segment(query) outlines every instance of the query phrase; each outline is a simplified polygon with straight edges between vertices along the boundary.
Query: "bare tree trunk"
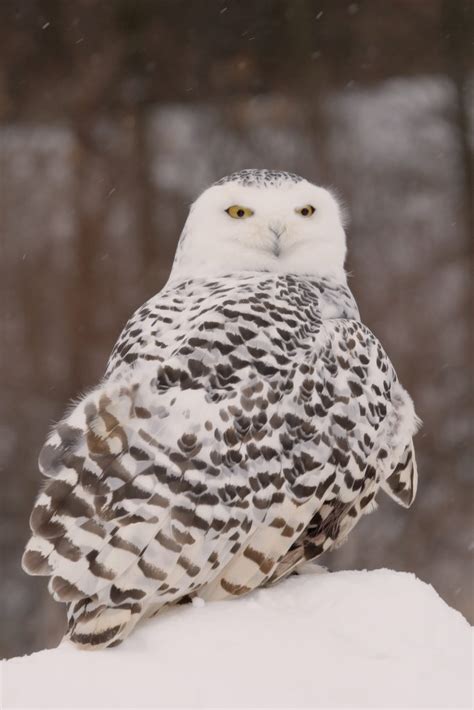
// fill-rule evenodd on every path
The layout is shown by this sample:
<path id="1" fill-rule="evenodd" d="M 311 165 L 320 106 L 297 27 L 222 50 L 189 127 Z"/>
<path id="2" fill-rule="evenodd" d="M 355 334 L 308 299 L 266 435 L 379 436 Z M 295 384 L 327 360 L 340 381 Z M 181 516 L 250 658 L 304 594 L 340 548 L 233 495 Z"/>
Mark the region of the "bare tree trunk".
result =
<path id="1" fill-rule="evenodd" d="M 461 151 L 461 161 L 464 193 L 462 218 L 466 228 L 466 256 L 470 261 L 472 274 L 474 267 L 474 203 L 472 197 L 474 193 L 474 182 L 472 152 L 470 142 L 471 118 L 469 114 L 469 82 L 473 80 L 472 73 L 472 40 L 474 29 L 474 4 L 470 1 L 458 0 L 454 2 L 450 0 L 443 0 L 443 23 L 446 29 L 448 68 L 456 89 L 456 97 L 455 112 L 459 146 Z M 474 307 L 474 283 L 471 278 L 469 299 L 471 314 Z M 469 347 L 470 355 L 470 361 L 474 362 L 474 342 L 472 327 Z"/>

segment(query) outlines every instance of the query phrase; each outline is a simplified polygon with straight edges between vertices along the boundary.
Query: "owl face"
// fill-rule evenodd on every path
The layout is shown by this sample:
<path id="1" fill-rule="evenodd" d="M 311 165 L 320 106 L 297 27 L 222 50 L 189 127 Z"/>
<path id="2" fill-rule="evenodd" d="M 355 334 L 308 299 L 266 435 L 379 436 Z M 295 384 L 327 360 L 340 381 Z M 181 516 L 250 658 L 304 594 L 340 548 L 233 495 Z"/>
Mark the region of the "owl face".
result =
<path id="1" fill-rule="evenodd" d="M 346 251 L 346 240 L 339 207 L 333 196 L 325 189 L 314 185 L 303 179 L 286 173 L 273 173 L 269 171 L 245 171 L 220 181 L 205 191 L 192 206 L 179 244 L 172 275 L 185 277 L 222 275 L 239 271 L 266 271 L 278 273 L 293 273 L 324 276 L 344 276 L 344 262 Z"/>

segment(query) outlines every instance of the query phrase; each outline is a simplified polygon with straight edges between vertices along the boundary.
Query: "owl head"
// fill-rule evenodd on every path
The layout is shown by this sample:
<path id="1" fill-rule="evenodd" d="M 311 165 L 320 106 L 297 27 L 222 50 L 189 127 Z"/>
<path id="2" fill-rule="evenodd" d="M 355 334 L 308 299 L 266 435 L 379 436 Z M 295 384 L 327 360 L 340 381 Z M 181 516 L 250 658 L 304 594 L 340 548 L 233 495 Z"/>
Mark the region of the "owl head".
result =
<path id="1" fill-rule="evenodd" d="M 199 276 L 213 277 L 241 271 L 250 272 L 261 271 L 335 277 L 345 281 L 344 263 L 346 252 L 346 240 L 340 206 L 330 192 L 294 174 L 264 170 L 245 170 L 221 179 L 201 194 L 192 206 L 181 236 L 172 270 L 171 278 L 193 278 Z"/>

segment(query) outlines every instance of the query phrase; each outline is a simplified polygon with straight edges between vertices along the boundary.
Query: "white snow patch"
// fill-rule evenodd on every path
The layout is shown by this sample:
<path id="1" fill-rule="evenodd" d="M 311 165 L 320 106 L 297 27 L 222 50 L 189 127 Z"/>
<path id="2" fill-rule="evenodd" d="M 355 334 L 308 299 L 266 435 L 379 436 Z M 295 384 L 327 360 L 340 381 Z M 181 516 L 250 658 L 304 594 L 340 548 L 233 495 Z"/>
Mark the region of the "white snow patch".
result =
<path id="1" fill-rule="evenodd" d="M 448 606 L 431 587 L 410 574 L 379 570 L 370 572 L 342 572 L 294 577 L 274 588 L 259 590 L 240 600 L 180 606 L 142 624 L 122 646 L 101 652 L 81 652 L 65 642 L 59 648 L 3 662 L 3 707 L 68 708 L 117 707 L 385 707 L 472 707 L 472 661 L 471 628 L 461 614 Z"/>

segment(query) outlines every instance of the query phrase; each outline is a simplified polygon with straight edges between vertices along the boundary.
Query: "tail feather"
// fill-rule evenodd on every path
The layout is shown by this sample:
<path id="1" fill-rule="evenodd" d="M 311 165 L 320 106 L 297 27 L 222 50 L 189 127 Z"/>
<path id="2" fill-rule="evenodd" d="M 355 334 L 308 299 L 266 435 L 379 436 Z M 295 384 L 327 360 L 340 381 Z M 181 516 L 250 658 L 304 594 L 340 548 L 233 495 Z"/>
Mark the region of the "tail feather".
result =
<path id="1" fill-rule="evenodd" d="M 69 608 L 69 628 L 66 637 L 74 643 L 81 650 L 97 650 L 118 645 L 129 635 L 142 615 L 142 610 L 140 604 L 124 605 L 115 608 L 107 607 L 90 599 L 86 604 L 78 604 Z"/>
<path id="2" fill-rule="evenodd" d="M 418 478 L 417 468 L 413 443 L 411 440 L 404 450 L 402 455 L 399 461 L 388 476 L 381 481 L 381 486 L 386 494 L 402 506 L 407 508 L 411 506 L 415 498 L 417 490 Z"/>

